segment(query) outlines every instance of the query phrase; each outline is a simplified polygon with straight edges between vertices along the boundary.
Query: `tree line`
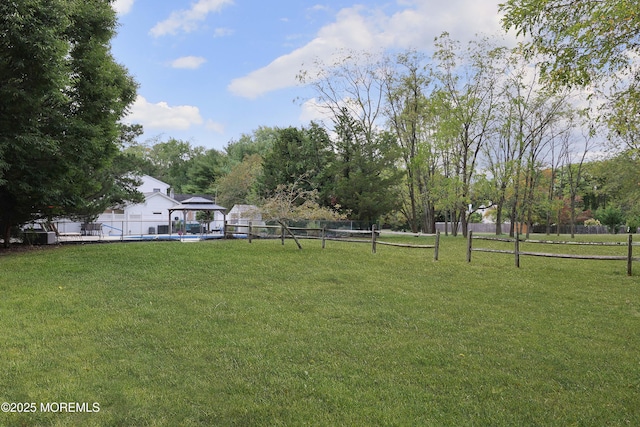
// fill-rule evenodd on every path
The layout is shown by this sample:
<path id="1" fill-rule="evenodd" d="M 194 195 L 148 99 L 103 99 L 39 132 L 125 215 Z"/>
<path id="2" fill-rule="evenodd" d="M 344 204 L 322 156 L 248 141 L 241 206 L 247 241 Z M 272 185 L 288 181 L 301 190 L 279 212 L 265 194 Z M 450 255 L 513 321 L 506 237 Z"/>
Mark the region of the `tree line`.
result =
<path id="1" fill-rule="evenodd" d="M 137 142 L 142 127 L 121 123 L 135 96 L 137 84 L 109 52 L 116 25 L 116 16 L 108 0 L 17 0 L 0 4 L 0 226 L 6 245 L 11 227 L 42 218 L 66 217 L 91 218 L 109 207 L 141 199 L 135 190 L 135 174 L 146 173 L 171 184 L 176 192 L 210 194 L 227 207 L 239 203 L 266 204 L 288 186 L 291 194 L 312 195 L 317 206 L 356 220 L 377 222 L 414 231 L 434 232 L 436 220 L 445 221 L 466 235 L 469 222 L 478 220 L 477 208 L 489 208 L 498 224 L 507 219 L 512 224 L 544 224 L 550 232 L 554 225 L 600 220 L 612 226 L 625 223 L 632 228 L 639 222 L 638 155 L 639 143 L 638 74 L 632 53 L 637 51 L 638 15 L 623 2 L 562 2 L 509 0 L 502 5 L 505 28 L 515 28 L 530 38 L 515 49 L 507 49 L 494 39 L 480 37 L 464 46 L 445 33 L 436 38 L 432 55 L 414 49 L 395 53 L 345 52 L 333 64 L 318 60 L 299 72 L 299 81 L 314 91 L 310 102 L 323 114 L 305 127 L 262 127 L 231 142 L 222 150 L 207 150 L 176 139 Z M 589 88 L 590 97 L 578 100 L 576 89 Z M 618 16 L 624 25 L 612 26 L 606 16 Z M 608 151 L 608 157 L 594 161 L 595 153 Z"/>
<path id="2" fill-rule="evenodd" d="M 477 209 L 489 208 L 497 225 L 509 220 L 512 234 L 516 223 L 544 224 L 549 233 L 560 225 L 574 225 L 596 217 L 613 226 L 612 220 L 633 227 L 640 219 L 636 187 L 637 149 L 623 144 L 597 126 L 590 109 L 579 109 L 574 94 L 540 83 L 539 72 L 518 50 L 510 50 L 485 37 L 464 46 L 444 34 L 436 40 L 437 49 L 432 58 L 413 50 L 390 55 L 350 52 L 333 64 L 318 63 L 299 74 L 300 81 L 314 87 L 314 102 L 323 113 L 322 124 L 314 122 L 303 128 L 262 128 L 229 143 L 223 151 L 205 150 L 177 140 L 129 145 L 124 153 L 134 153 L 141 161 L 139 169 L 169 183 L 180 191 L 213 194 L 223 206 L 241 203 L 260 204 L 281 185 L 296 183 L 306 190 L 316 190 L 320 206 L 333 208 L 354 220 L 377 222 L 414 231 L 434 232 L 436 221 L 448 221 L 454 234 L 459 226 L 465 236 L 470 221 L 478 221 Z M 615 144 L 615 154 L 594 162 L 595 154 Z"/>

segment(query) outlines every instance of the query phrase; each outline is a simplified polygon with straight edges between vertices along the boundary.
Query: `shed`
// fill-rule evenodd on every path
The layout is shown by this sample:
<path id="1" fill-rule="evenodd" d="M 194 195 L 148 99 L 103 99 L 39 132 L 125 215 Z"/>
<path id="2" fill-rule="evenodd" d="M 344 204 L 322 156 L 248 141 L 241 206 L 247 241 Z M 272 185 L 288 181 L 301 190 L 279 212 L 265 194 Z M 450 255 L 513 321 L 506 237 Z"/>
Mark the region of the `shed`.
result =
<path id="1" fill-rule="evenodd" d="M 228 220 L 230 225 L 248 225 L 250 222 L 254 225 L 261 226 L 265 226 L 260 210 L 257 206 L 253 205 L 238 204 L 233 206 L 233 208 L 229 211 L 228 216 Z"/>

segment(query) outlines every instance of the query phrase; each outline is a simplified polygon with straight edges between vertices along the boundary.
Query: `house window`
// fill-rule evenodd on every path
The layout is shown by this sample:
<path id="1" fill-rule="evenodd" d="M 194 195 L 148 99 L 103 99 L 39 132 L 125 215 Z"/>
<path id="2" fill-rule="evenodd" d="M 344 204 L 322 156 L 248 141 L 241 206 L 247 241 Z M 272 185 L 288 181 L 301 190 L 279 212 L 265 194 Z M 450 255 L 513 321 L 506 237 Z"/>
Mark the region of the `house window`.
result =
<path id="1" fill-rule="evenodd" d="M 158 193 L 162 191 L 161 190 L 160 188 L 154 188 L 153 191 L 154 193 Z"/>

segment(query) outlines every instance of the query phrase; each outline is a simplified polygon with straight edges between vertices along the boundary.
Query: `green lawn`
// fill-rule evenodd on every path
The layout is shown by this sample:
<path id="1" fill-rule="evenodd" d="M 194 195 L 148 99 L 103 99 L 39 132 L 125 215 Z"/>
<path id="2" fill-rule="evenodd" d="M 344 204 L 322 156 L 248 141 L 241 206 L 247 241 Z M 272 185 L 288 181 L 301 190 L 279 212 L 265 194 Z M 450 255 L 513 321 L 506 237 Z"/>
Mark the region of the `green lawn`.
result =
<path id="1" fill-rule="evenodd" d="M 36 403 L 38 413 L 0 413 L 0 426 L 65 425 L 177 426 L 216 425 L 323 425 L 584 426 L 640 425 L 640 265 L 632 278 L 626 276 L 625 262 L 523 258 L 517 270 L 510 255 L 474 253 L 472 264 L 465 263 L 466 240 L 442 236 L 440 261 L 433 262 L 433 251 L 379 246 L 374 256 L 369 245 L 329 242 L 323 251 L 318 241 L 304 241 L 300 252 L 290 240 L 282 247 L 279 241 L 217 241 L 193 243 L 166 242 L 68 246 L 0 256 L 0 402 Z M 41 413 L 40 402 L 98 402 L 99 413 Z M 585 248 L 593 253 L 625 254 L 626 248 Z"/>

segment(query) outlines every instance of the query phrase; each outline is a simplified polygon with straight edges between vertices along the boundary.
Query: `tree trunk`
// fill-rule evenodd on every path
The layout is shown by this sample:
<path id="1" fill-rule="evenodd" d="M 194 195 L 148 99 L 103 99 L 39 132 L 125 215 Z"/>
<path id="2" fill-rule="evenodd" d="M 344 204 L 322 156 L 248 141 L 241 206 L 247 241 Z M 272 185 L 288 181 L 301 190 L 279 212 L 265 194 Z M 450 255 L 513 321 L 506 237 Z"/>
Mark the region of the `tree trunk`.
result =
<path id="1" fill-rule="evenodd" d="M 470 216 L 467 215 L 467 211 L 466 210 L 462 210 L 460 216 L 461 218 L 460 223 L 461 221 L 462 230 L 462 234 L 465 239 L 468 235 L 468 228 L 469 220 Z"/>
<path id="2" fill-rule="evenodd" d="M 502 223 L 503 203 L 503 201 L 501 201 L 497 204 L 496 209 L 496 227 L 495 234 L 497 235 L 501 235 L 502 233 L 502 227 L 501 229 Z"/>
<path id="3" fill-rule="evenodd" d="M 4 243 L 4 247 L 7 248 L 11 245 L 10 244 L 11 226 L 7 224 L 3 224 L 2 231 Z"/>
<path id="4" fill-rule="evenodd" d="M 434 234 L 436 230 L 435 208 L 432 203 L 425 201 L 424 206 L 424 232 L 430 234 Z"/>
<path id="5" fill-rule="evenodd" d="M 576 215 L 575 210 L 575 194 L 571 194 L 570 207 L 571 210 L 570 215 L 570 226 L 571 238 L 573 239 L 575 236 L 575 219 Z"/>

